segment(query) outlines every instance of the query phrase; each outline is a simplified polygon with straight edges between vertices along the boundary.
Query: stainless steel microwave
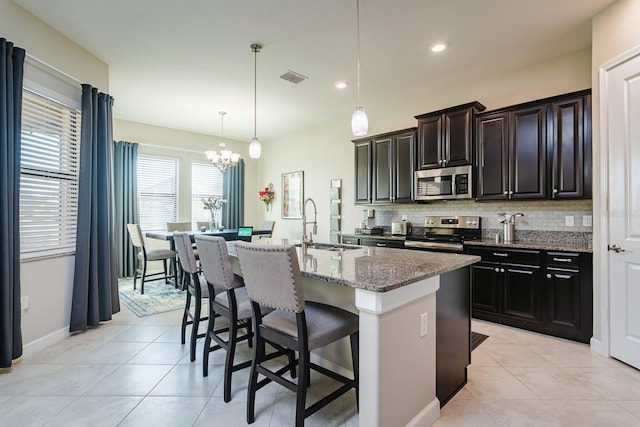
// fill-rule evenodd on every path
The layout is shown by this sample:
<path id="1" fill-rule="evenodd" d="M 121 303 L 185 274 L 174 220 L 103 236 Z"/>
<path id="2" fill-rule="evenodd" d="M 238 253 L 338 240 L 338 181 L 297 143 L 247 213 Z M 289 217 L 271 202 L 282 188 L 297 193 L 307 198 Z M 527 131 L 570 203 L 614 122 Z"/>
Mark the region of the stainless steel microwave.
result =
<path id="1" fill-rule="evenodd" d="M 473 169 L 472 165 L 465 166 L 415 171 L 414 192 L 416 201 L 444 200 L 461 199 L 469 199 L 473 198 L 473 179 L 472 175 Z"/>

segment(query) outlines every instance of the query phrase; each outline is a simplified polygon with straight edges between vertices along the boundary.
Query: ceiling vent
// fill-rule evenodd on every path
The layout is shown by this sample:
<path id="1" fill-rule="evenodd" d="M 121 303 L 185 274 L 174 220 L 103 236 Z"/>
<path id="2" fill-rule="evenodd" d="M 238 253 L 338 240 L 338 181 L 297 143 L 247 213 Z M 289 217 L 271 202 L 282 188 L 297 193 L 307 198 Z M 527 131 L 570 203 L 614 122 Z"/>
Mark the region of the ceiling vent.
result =
<path id="1" fill-rule="evenodd" d="M 308 79 L 308 77 L 290 70 L 286 70 L 288 71 L 286 72 L 279 77 L 282 79 L 288 81 L 292 83 L 297 84 L 307 79 Z"/>

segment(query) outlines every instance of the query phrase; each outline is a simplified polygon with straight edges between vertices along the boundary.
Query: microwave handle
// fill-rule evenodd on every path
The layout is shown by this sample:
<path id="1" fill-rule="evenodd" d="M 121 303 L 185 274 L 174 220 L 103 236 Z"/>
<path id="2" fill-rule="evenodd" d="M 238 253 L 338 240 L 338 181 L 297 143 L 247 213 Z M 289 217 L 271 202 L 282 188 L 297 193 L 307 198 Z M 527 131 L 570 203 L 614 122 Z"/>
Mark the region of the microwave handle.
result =
<path id="1" fill-rule="evenodd" d="M 452 176 L 452 195 L 455 196 L 457 195 L 456 186 L 456 176 L 454 173 Z"/>

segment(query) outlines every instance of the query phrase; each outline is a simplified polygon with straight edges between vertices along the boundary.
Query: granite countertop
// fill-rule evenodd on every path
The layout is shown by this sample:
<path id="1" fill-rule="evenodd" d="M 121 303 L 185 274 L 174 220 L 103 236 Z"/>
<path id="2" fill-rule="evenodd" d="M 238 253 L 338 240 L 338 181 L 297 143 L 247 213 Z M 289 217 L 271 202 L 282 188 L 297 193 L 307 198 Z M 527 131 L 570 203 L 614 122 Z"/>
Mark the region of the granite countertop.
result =
<path id="1" fill-rule="evenodd" d="M 485 246 L 521 249 L 534 249 L 550 251 L 558 251 L 575 252 L 592 253 L 592 249 L 588 243 L 570 242 L 529 241 L 517 241 L 506 243 L 504 241 L 496 242 L 495 239 L 484 238 L 480 240 L 470 241 L 465 242 L 465 246 Z"/>
<path id="2" fill-rule="evenodd" d="M 459 254 L 442 253 L 377 247 L 364 247 L 350 246 L 351 249 L 343 250 L 307 249 L 305 254 L 301 247 L 296 247 L 302 276 L 308 278 L 376 292 L 387 292 L 428 278 L 464 267 L 480 261 L 481 257 Z M 266 244 L 282 244 L 282 239 L 262 239 L 253 243 Z M 235 256 L 235 245 L 231 240 L 228 244 L 230 256 Z M 338 247 L 347 245 L 333 245 Z"/>
<path id="3" fill-rule="evenodd" d="M 406 236 L 398 235 L 393 235 L 388 233 L 380 234 L 367 234 L 355 233 L 351 234 L 347 233 L 343 233 L 342 236 L 346 237 L 365 238 L 371 238 L 391 240 L 395 240 L 404 241 L 406 238 Z"/>

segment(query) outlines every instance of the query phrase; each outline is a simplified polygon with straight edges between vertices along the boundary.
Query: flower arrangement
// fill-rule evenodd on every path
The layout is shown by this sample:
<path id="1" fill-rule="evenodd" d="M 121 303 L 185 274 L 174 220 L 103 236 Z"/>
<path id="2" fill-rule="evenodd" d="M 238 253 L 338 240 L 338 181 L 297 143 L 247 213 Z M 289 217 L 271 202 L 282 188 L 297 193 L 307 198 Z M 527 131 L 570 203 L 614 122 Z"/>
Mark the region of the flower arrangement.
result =
<path id="1" fill-rule="evenodd" d="M 264 202 L 266 206 L 267 210 L 268 210 L 271 203 L 274 200 L 275 196 L 275 192 L 273 188 L 273 184 L 270 183 L 268 186 L 258 192 L 260 200 Z"/>
<path id="2" fill-rule="evenodd" d="M 227 200 L 217 196 L 210 196 L 207 198 L 201 198 L 205 209 L 209 209 L 211 217 L 210 223 L 210 229 L 213 230 L 218 229 L 222 229 L 221 218 L 220 219 L 222 206 L 227 203 Z"/>

